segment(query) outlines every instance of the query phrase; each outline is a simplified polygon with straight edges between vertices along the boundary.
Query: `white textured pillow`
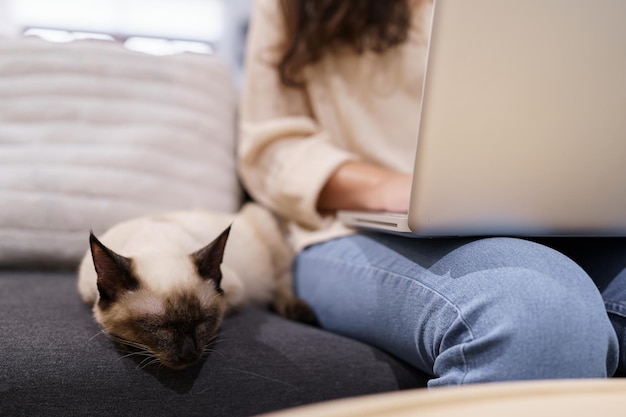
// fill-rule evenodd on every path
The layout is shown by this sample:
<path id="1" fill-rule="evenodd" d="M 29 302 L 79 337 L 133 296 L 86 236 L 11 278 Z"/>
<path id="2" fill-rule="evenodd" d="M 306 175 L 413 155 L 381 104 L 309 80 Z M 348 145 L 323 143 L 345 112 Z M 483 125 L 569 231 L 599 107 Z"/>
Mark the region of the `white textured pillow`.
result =
<path id="1" fill-rule="evenodd" d="M 114 43 L 94 42 L 55 44 L 35 39 L 0 39 L 0 267 L 72 266 L 77 263 L 87 247 L 89 229 L 99 233 L 117 222 L 142 214 L 176 209 L 201 208 L 231 212 L 239 207 L 241 196 L 235 168 L 236 92 L 229 72 L 219 61 L 209 56 L 188 54 L 160 57 L 129 51 Z"/>

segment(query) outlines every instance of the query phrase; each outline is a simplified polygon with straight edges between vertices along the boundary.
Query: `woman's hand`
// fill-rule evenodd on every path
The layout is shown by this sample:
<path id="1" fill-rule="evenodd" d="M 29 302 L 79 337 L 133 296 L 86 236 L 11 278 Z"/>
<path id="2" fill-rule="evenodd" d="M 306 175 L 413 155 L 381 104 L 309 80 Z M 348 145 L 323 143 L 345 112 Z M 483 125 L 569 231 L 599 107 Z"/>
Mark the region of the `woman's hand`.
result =
<path id="1" fill-rule="evenodd" d="M 388 170 L 374 165 L 358 162 L 347 162 L 339 167 L 331 176 L 320 193 L 318 200 L 318 209 L 322 211 L 353 210 L 384 211 L 393 212 L 407 212 L 410 198 L 411 175 Z"/>
<path id="2" fill-rule="evenodd" d="M 372 192 L 373 196 L 371 197 L 373 201 L 372 205 L 376 206 L 376 202 L 381 205 L 379 211 L 407 213 L 409 208 L 411 185 L 412 177 L 410 174 L 394 172 L 389 172 L 385 177 Z"/>

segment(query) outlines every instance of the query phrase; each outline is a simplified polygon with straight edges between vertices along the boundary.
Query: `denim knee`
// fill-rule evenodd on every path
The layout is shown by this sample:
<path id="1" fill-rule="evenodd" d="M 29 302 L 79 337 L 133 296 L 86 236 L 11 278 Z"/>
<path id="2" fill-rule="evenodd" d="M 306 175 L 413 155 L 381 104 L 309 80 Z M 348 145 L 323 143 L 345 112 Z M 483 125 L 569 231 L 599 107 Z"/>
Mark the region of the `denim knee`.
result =
<path id="1" fill-rule="evenodd" d="M 535 264 L 496 267 L 478 270 L 459 277 L 466 291 L 455 302 L 459 315 L 443 336 L 433 370 L 436 376 L 431 382 L 431 386 L 491 381 L 560 378 L 586 378 L 612 376 L 617 366 L 618 350 L 615 332 L 609 320 L 601 297 L 590 278 L 572 262 L 560 254 L 534 243 L 512 239 L 485 239 L 480 245 L 497 245 L 500 252 L 507 245 L 514 245 L 516 254 L 526 253 Z M 491 253 L 484 246 L 479 253 Z"/>

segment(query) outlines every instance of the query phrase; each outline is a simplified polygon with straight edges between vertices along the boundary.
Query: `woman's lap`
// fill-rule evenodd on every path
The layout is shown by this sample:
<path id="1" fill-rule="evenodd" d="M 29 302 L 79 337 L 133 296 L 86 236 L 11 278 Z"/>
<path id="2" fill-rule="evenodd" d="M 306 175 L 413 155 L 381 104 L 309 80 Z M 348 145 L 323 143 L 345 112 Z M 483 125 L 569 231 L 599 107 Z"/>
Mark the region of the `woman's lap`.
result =
<path id="1" fill-rule="evenodd" d="M 470 239 L 410 239 L 384 234 L 358 234 L 312 246 L 299 254 L 295 266 L 296 292 L 315 308 L 322 327 L 382 347 L 434 376 L 431 386 L 500 380 L 578 377 L 603 377 L 614 373 L 618 354 L 617 340 L 596 286 L 585 272 L 568 258 L 545 246 L 524 240 L 508 238 Z M 624 307 L 624 297 L 619 298 L 620 291 L 626 292 L 626 284 L 619 286 L 606 277 L 604 290 L 613 292 Z"/>

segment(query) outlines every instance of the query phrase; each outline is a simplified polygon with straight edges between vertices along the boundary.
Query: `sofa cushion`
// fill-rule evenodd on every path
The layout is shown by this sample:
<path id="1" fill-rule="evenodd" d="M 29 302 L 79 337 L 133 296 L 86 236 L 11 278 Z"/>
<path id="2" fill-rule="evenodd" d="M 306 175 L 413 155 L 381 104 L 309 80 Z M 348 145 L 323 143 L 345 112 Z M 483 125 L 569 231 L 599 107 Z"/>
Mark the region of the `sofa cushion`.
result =
<path id="1" fill-rule="evenodd" d="M 240 190 L 235 171 L 235 134 L 236 94 L 230 74 L 220 62 L 208 55 L 183 54 L 172 56 L 155 56 L 127 50 L 113 42 L 85 41 L 65 44 L 23 39 L 0 39 L 0 202 L 0 266 L 74 266 L 85 251 L 89 229 L 99 233 L 119 221 L 147 213 L 175 209 L 202 208 L 227 211 L 235 211 L 240 203 Z"/>
<path id="2" fill-rule="evenodd" d="M 372 347 L 316 328 L 287 320 L 263 310 L 248 308 L 226 319 L 212 352 L 205 361 L 187 370 L 173 371 L 155 365 L 143 367 L 143 357 L 124 357 L 100 331 L 91 316 L 89 308 L 80 301 L 75 289 L 76 276 L 68 273 L 18 273 L 0 272 L 0 316 L 2 364 L 0 368 L 0 416 L 65 415 L 115 416 L 162 415 L 247 416 L 298 405 L 337 398 L 423 386 L 426 378 L 411 367 Z"/>

